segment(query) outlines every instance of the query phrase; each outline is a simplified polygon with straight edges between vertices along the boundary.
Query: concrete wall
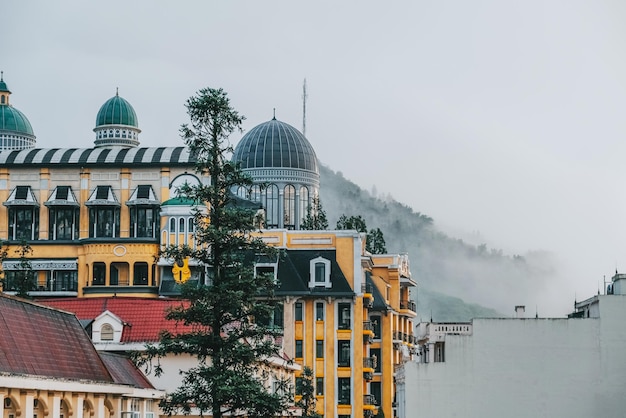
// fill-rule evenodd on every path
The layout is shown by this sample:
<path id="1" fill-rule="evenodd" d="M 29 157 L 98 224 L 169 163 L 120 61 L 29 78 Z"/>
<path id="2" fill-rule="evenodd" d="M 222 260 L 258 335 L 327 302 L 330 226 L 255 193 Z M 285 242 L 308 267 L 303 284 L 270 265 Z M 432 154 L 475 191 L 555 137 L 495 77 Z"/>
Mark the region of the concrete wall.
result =
<path id="1" fill-rule="evenodd" d="M 600 296 L 600 318 L 580 319 L 477 319 L 473 321 L 474 333 L 470 336 L 445 336 L 445 363 L 407 363 L 405 367 L 405 417 L 521 417 L 626 417 L 626 296 Z"/>

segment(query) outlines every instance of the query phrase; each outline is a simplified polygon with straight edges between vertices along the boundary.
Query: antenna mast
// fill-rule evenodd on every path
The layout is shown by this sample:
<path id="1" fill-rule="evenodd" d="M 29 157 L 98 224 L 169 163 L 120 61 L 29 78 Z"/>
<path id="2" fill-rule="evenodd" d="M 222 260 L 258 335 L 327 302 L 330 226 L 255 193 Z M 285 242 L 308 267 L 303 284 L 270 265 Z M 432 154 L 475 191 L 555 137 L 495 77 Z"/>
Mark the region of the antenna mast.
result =
<path id="1" fill-rule="evenodd" d="M 306 90 L 306 79 L 305 77 L 303 84 L 303 92 L 302 96 L 303 102 L 303 118 L 302 129 L 302 133 L 306 138 L 306 101 L 308 97 Z"/>

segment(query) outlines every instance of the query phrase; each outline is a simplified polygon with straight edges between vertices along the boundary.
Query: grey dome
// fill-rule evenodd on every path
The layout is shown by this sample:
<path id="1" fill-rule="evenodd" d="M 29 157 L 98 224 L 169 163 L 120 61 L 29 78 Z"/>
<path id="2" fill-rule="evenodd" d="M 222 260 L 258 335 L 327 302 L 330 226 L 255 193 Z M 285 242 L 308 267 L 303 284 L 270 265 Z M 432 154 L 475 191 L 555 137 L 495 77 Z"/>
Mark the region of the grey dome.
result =
<path id="1" fill-rule="evenodd" d="M 266 168 L 287 168 L 307 170 L 319 174 L 318 163 L 314 149 L 304 135 L 291 125 L 274 119 L 258 125 L 245 134 L 234 150 L 232 160 L 241 162 L 241 169 Z"/>

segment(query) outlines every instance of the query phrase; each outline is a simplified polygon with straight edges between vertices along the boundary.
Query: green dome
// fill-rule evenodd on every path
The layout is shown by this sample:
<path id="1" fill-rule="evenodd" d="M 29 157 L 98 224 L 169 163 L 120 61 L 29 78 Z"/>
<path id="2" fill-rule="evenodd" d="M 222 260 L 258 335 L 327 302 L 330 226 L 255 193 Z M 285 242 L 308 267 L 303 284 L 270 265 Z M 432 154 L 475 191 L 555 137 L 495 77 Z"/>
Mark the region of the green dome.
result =
<path id="1" fill-rule="evenodd" d="M 34 133 L 31 125 L 28 119 L 23 113 L 11 106 L 7 105 L 2 105 L 0 108 L 0 131 L 9 131 L 19 133 L 28 136 L 34 137 Z"/>
<path id="2" fill-rule="evenodd" d="M 105 125 L 122 125 L 138 127 L 137 117 L 133 108 L 130 103 L 116 94 L 116 95 L 103 104 L 97 115 L 96 122 L 96 128 Z"/>

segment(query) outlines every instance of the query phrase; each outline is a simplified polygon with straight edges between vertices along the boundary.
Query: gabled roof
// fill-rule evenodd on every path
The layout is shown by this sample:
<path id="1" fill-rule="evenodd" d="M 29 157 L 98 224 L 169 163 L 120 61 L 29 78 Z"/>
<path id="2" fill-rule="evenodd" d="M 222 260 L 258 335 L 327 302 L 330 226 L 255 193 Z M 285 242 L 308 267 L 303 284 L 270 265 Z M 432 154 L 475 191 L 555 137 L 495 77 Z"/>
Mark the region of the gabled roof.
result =
<path id="1" fill-rule="evenodd" d="M 113 383 L 113 379 L 76 317 L 69 313 L 36 304 L 0 293 L 0 372 L 77 380 L 86 380 Z"/>
<path id="2" fill-rule="evenodd" d="M 341 297 L 351 297 L 356 294 L 351 287 L 336 260 L 336 250 L 290 250 L 288 249 L 281 253 L 279 258 L 277 280 L 278 278 L 279 286 L 275 292 L 277 296 L 302 295 L 313 295 Z M 331 265 L 330 280 L 333 287 L 329 288 L 317 287 L 312 289 L 308 287 L 310 271 L 310 261 L 318 257 L 321 257 L 330 261 Z"/>
<path id="3" fill-rule="evenodd" d="M 40 303 L 75 313 L 79 320 L 93 320 L 108 310 L 123 321 L 124 327 L 121 339 L 121 343 L 137 343 L 158 342 L 160 332 L 166 330 L 176 333 L 190 331 L 191 327 L 178 324 L 165 318 L 166 311 L 171 307 L 179 306 L 184 302 L 179 299 L 162 298 L 156 299 L 150 299 L 130 297 L 100 297 L 96 298 L 64 298 L 39 300 Z"/>

